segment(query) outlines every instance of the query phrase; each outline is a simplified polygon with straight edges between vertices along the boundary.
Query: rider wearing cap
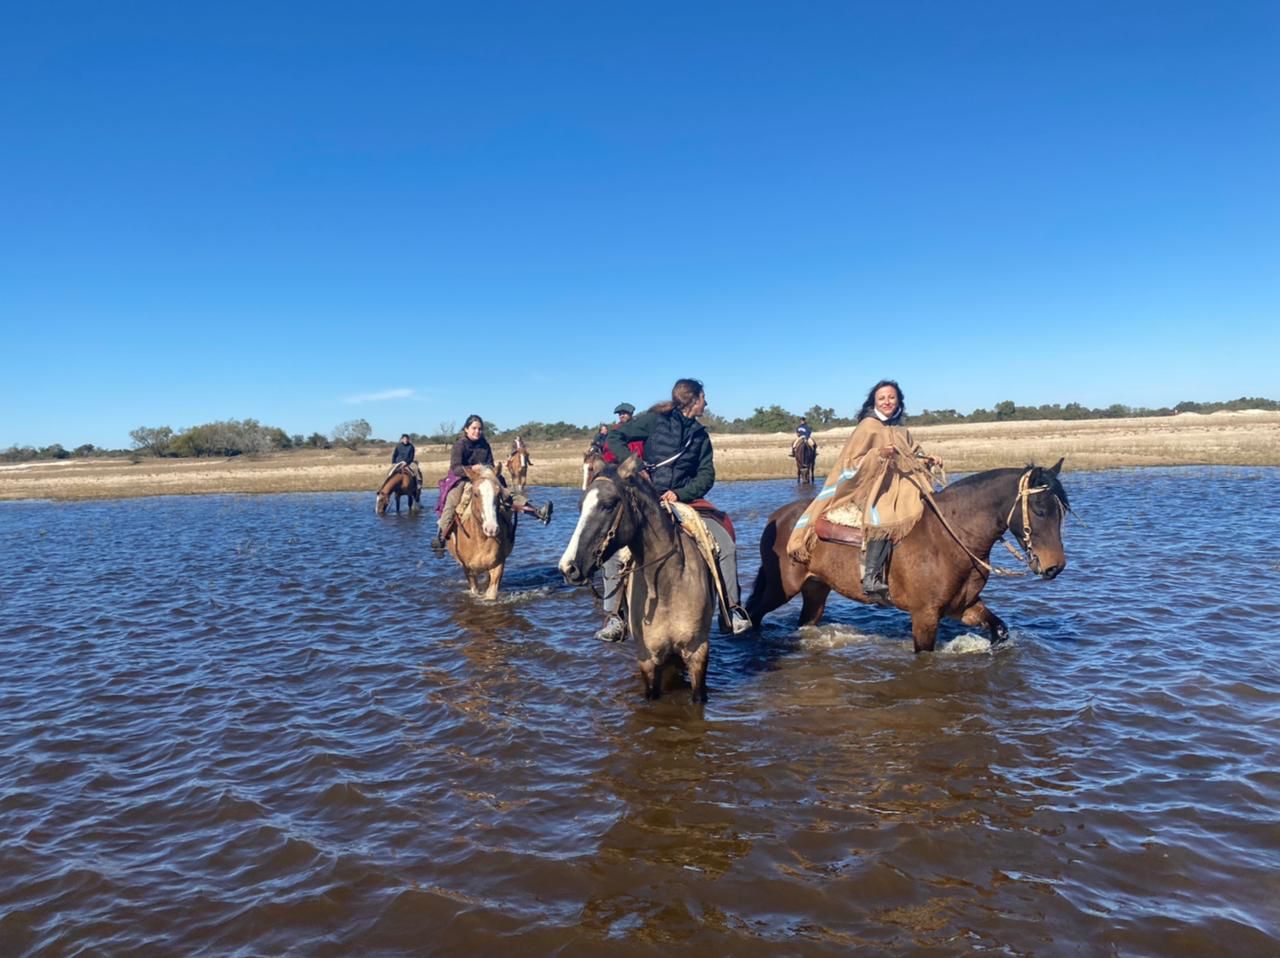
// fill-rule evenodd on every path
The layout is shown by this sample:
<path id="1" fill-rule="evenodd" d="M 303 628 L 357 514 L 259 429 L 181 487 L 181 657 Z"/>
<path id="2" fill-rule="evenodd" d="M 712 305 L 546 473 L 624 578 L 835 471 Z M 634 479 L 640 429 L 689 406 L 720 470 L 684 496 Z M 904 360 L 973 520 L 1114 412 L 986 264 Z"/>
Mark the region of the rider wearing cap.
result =
<path id="1" fill-rule="evenodd" d="M 795 430 L 796 437 L 793 441 L 791 455 L 794 457 L 801 443 L 805 442 L 813 446 L 812 431 L 810 427 L 807 423 L 807 419 L 802 416 Z"/>
<path id="2" fill-rule="evenodd" d="M 632 419 L 636 408 L 628 402 L 622 402 L 615 407 L 614 414 L 619 418 L 609 429 L 617 429 L 627 425 Z M 599 445 L 604 463 L 616 463 L 618 460 L 614 453 L 608 448 L 607 441 L 608 430 L 603 430 L 599 436 Z M 627 446 L 631 453 L 639 456 L 643 456 L 644 446 L 644 440 L 635 440 L 628 443 Z"/>

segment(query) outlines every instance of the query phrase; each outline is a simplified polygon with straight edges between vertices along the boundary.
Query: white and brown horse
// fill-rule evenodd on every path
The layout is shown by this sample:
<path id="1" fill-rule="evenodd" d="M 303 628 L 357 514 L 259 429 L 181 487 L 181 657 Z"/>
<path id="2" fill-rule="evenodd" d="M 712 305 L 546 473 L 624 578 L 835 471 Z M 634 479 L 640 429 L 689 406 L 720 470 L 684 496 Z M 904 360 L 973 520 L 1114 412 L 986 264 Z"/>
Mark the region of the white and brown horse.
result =
<path id="1" fill-rule="evenodd" d="M 497 471 L 486 466 L 471 466 L 466 469 L 470 486 L 463 489 L 456 520 L 446 542 L 449 551 L 463 568 L 471 593 L 490 599 L 496 598 L 503 574 L 505 563 L 513 548 L 517 525 L 517 517 L 510 500 L 502 488 Z"/>

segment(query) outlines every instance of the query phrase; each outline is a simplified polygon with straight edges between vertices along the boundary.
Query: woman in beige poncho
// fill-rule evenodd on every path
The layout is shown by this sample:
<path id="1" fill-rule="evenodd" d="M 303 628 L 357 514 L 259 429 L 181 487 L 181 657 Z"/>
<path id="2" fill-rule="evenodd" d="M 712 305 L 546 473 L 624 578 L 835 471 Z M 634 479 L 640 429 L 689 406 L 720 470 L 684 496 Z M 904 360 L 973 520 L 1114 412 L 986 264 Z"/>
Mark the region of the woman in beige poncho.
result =
<path id="1" fill-rule="evenodd" d="M 923 513 L 922 489 L 929 489 L 928 467 L 943 464 L 940 458 L 924 454 L 905 427 L 904 396 L 896 381 L 882 379 L 869 392 L 858 417 L 858 423 L 841 452 L 820 493 L 798 521 L 788 542 L 788 553 L 798 561 L 807 562 L 817 540 L 814 524 L 819 516 L 834 511 L 840 512 L 843 524 L 862 525 L 865 569 L 863 589 L 870 596 L 887 596 L 887 578 L 883 572 L 893 545 L 909 533 Z"/>

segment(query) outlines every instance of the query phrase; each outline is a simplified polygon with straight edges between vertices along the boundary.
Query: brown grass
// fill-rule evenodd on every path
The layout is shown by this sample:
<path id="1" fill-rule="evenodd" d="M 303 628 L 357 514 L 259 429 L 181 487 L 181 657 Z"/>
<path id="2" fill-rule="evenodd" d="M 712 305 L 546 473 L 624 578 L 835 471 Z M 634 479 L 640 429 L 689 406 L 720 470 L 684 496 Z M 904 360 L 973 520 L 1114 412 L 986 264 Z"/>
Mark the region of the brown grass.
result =
<path id="1" fill-rule="evenodd" d="M 1280 412 L 1237 412 L 1142 419 L 1016 422 L 930 426 L 912 430 L 927 450 L 944 458 L 949 472 L 958 473 L 1036 462 L 1046 465 L 1065 455 L 1066 469 L 1091 470 L 1123 467 L 1203 464 L 1280 466 Z M 0 465 L 0 500 L 41 499 L 75 500 L 177 494 L 367 491 L 372 497 L 388 467 L 389 453 L 301 450 L 262 457 L 221 460 L 80 460 Z M 794 478 L 788 435 L 713 435 L 719 480 Z M 583 440 L 570 440 L 533 447 L 529 482 L 538 485 L 579 485 Z M 820 445 L 817 473 L 820 479 L 829 470 L 850 428 L 815 433 Z M 424 473 L 430 483 L 442 476 L 447 465 L 447 446 L 419 448 Z"/>

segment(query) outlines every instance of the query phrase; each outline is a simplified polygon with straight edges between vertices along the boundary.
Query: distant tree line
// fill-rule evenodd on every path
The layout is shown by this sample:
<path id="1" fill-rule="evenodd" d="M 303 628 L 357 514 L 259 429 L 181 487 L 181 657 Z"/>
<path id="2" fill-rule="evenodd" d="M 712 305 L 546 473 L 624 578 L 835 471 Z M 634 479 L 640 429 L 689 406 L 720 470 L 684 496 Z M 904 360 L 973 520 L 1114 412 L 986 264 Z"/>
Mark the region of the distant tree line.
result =
<path id="1" fill-rule="evenodd" d="M 12 446 L 0 452 L 0 461 L 11 462 L 112 457 L 226 457 L 261 454 L 293 449 L 345 447 L 355 450 L 367 444 L 387 447 L 399 439 L 372 439 L 370 423 L 361 418 L 340 423 L 328 434 L 287 434 L 284 430 L 247 419 L 212 422 L 175 431 L 170 426 L 142 426 L 130 431 L 131 449 L 106 449 L 87 443 L 69 450 L 57 442 L 46 447 Z M 1207 413 L 1253 409 L 1280 411 L 1280 401 L 1252 396 L 1219 402 L 1181 402 L 1172 407 L 1148 408 L 1114 404 L 1104 408 L 1092 408 L 1076 403 L 1021 406 L 1009 399 L 964 415 L 953 409 L 909 411 L 909 423 L 919 425 L 1029 420 L 1087 420 L 1170 416 L 1182 413 Z M 702 420 L 712 432 L 733 433 L 791 432 L 802 414 L 815 429 L 853 426 L 855 418 L 838 416 L 833 408 L 814 405 L 800 415 L 777 405 L 755 408 L 752 415 L 730 420 L 708 412 Z M 578 426 L 565 422 L 546 423 L 534 421 L 507 430 L 486 422 L 486 433 L 497 449 L 519 434 L 529 443 L 591 438 L 599 427 L 595 425 Z M 441 422 L 434 433 L 410 433 L 412 441 L 418 446 L 453 444 L 460 432 L 455 422 Z"/>

